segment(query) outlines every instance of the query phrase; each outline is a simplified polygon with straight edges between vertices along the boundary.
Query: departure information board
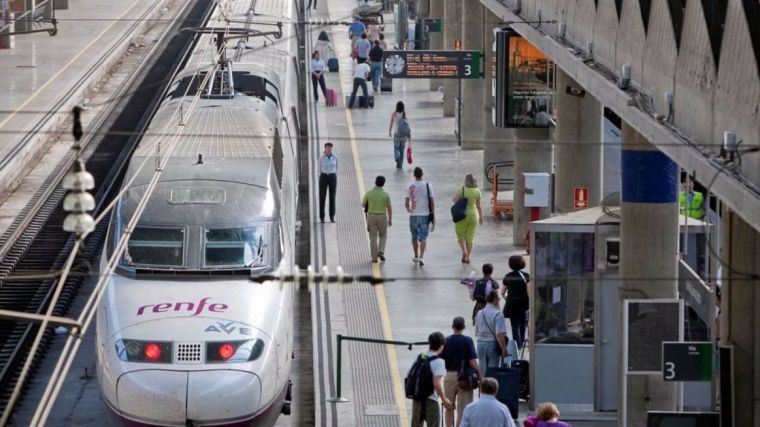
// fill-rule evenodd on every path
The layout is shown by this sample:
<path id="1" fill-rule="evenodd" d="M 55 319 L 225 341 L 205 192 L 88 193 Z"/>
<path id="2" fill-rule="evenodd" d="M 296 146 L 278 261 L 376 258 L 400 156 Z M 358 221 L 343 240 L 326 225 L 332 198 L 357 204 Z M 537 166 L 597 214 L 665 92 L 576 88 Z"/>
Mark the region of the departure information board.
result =
<path id="1" fill-rule="evenodd" d="M 479 51 L 434 50 L 417 50 L 415 51 L 383 51 L 383 76 L 387 78 L 449 78 L 453 79 L 480 78 L 481 60 L 481 55 Z"/>

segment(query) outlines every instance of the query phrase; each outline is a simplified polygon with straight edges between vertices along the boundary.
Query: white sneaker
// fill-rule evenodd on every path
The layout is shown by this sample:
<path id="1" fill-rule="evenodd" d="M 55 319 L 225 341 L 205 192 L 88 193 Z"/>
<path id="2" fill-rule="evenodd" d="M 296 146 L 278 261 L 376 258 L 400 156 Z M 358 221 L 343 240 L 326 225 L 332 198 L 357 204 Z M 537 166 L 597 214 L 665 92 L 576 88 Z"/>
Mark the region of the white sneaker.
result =
<path id="1" fill-rule="evenodd" d="M 419 266 L 424 266 L 424 262 L 422 258 L 419 258 L 418 261 Z"/>
<path id="2" fill-rule="evenodd" d="M 413 262 L 416 263 L 420 262 L 420 259 L 416 257 L 414 259 L 413 257 Z"/>

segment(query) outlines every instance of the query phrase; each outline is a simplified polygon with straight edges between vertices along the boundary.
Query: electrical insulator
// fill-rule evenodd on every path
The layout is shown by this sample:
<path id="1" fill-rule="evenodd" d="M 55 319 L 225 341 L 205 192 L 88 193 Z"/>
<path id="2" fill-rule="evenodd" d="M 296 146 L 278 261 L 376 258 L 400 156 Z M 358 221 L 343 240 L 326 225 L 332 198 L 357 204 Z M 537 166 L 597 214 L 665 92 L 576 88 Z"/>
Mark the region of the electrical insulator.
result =
<path id="1" fill-rule="evenodd" d="M 75 233 L 80 236 L 88 234 L 94 230 L 95 226 L 95 222 L 92 216 L 86 213 L 77 213 L 75 214 L 69 214 L 64 220 L 63 227 L 64 231 Z"/>

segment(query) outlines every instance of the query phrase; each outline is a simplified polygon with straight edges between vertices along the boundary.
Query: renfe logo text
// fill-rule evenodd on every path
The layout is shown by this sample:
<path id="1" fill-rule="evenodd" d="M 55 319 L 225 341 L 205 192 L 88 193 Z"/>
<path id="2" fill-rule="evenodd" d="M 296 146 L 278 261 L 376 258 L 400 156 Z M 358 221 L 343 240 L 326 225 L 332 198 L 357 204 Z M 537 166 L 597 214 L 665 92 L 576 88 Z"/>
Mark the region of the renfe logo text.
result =
<path id="1" fill-rule="evenodd" d="M 218 313 L 224 312 L 228 309 L 228 305 L 223 303 L 217 303 L 207 304 L 211 297 L 203 297 L 198 303 L 190 302 L 182 302 L 150 304 L 139 307 L 136 314 L 139 316 L 149 310 L 153 313 L 180 312 L 192 313 L 191 316 L 196 316 L 200 314 L 205 310 L 209 312 Z"/>

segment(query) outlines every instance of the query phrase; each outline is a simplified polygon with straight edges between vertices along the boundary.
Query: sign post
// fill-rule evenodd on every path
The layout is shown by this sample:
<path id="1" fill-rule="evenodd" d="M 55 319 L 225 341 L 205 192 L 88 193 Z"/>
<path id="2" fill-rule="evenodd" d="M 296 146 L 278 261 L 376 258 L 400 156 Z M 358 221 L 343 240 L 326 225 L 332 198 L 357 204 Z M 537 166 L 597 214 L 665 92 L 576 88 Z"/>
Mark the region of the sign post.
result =
<path id="1" fill-rule="evenodd" d="M 663 342 L 662 361 L 662 372 L 664 381 L 712 381 L 713 345 L 709 342 Z"/>
<path id="2" fill-rule="evenodd" d="M 428 78 L 457 79 L 470 78 L 474 79 L 481 78 L 481 52 L 474 50 L 427 50 L 423 51 L 389 50 L 383 52 L 383 78 Z"/>

